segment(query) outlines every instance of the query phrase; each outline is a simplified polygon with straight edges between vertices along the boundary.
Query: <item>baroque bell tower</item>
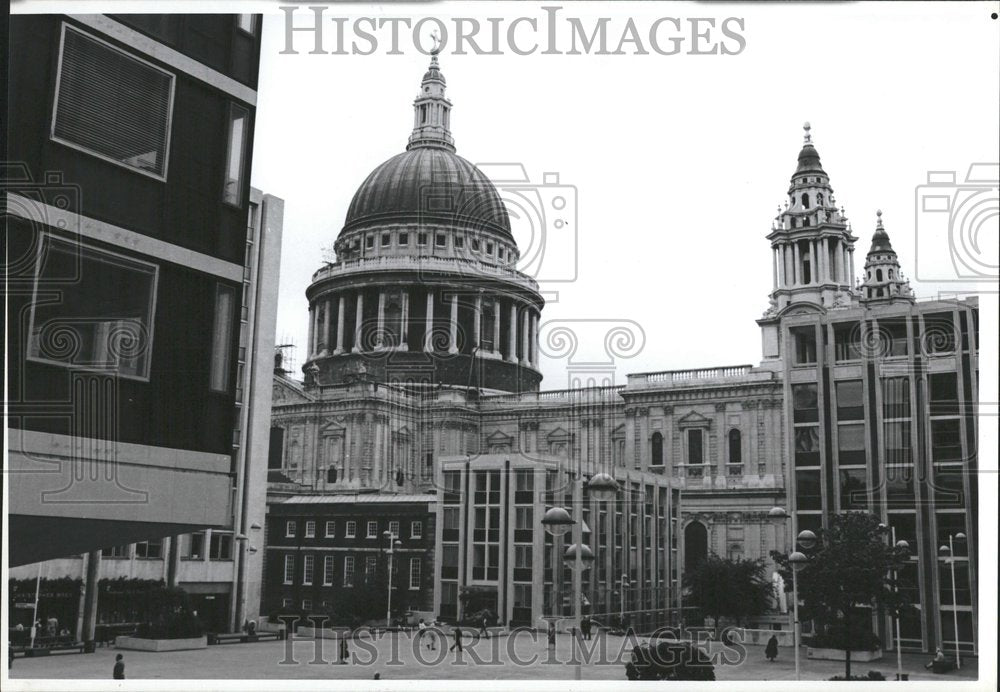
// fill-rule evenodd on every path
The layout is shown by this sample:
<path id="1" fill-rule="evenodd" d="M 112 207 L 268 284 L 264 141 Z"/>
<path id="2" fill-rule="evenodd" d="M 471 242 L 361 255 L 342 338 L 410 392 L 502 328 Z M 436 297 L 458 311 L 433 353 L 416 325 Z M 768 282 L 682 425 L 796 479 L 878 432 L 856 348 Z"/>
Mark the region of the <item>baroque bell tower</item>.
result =
<path id="1" fill-rule="evenodd" d="M 873 235 L 871 247 L 866 258 L 864 278 L 861 288 L 862 293 L 861 302 L 868 305 L 904 302 L 912 303 L 915 299 L 909 283 L 902 274 L 898 257 L 893 249 L 888 235 L 884 228 L 882 217 L 882 211 L 878 209 L 876 229 Z"/>
<path id="2" fill-rule="evenodd" d="M 773 256 L 773 288 L 771 298 L 772 311 L 777 313 L 796 303 L 809 303 L 821 308 L 829 308 L 837 304 L 849 303 L 854 294 L 852 286 L 854 273 L 854 244 L 857 238 L 853 236 L 842 207 L 838 209 L 828 175 L 823 168 L 817 151 L 812 141 L 811 126 L 807 121 L 804 126 L 804 142 L 798 157 L 797 167 L 791 179 L 784 207 L 780 206 L 767 239 L 771 241 Z"/>

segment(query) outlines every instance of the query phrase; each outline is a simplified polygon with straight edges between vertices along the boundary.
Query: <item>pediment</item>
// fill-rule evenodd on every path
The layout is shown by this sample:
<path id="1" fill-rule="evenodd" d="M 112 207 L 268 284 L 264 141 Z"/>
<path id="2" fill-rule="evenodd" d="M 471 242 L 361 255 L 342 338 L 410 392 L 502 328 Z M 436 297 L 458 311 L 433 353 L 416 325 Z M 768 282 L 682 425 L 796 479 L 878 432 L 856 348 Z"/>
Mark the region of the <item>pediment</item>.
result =
<path id="1" fill-rule="evenodd" d="M 281 375 L 273 375 L 272 398 L 272 403 L 280 405 L 312 402 L 314 399 L 307 394 L 300 384 Z"/>
<path id="2" fill-rule="evenodd" d="M 492 443 L 499 443 L 510 442 L 512 438 L 508 435 L 499 430 L 497 430 L 487 437 L 487 442 Z"/>
<path id="3" fill-rule="evenodd" d="M 570 433 L 561 427 L 559 427 L 547 434 L 547 440 L 565 440 L 570 438 Z"/>
<path id="4" fill-rule="evenodd" d="M 707 426 L 711 423 L 711 419 L 707 418 L 696 411 L 692 411 L 687 414 L 678 420 L 678 424 L 682 426 Z"/>

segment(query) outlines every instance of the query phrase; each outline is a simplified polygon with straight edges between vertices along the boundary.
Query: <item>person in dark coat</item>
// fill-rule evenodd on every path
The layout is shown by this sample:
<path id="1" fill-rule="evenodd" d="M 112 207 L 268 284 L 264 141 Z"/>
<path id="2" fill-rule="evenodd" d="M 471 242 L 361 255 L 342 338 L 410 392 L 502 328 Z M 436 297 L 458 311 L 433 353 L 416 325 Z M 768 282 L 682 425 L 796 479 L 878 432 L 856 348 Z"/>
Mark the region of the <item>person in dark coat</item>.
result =
<path id="1" fill-rule="evenodd" d="M 481 618 L 479 632 L 479 636 L 485 638 L 489 639 L 488 622 L 488 618 L 486 613 L 484 612 Z"/>
<path id="2" fill-rule="evenodd" d="M 588 616 L 584 616 L 581 620 L 581 629 L 584 640 L 592 640 L 591 630 L 592 632 L 592 622 Z"/>
<path id="3" fill-rule="evenodd" d="M 778 654 L 778 641 L 776 635 L 772 634 L 766 645 L 765 652 L 766 657 L 769 662 L 773 662 L 776 658 Z"/>
<path id="4" fill-rule="evenodd" d="M 350 633 L 345 632 L 341 633 L 339 645 L 339 664 L 348 664 L 349 653 L 348 638 Z"/>
<path id="5" fill-rule="evenodd" d="M 113 679 L 118 680 L 125 680 L 125 665 L 122 654 L 117 654 L 116 658 L 116 662 L 114 666 L 113 673 Z"/>
<path id="6" fill-rule="evenodd" d="M 457 648 L 459 652 L 463 652 L 462 640 L 462 636 L 463 636 L 461 628 L 457 625 L 456 625 L 453 631 L 454 635 L 454 641 L 453 645 L 449 648 L 449 652 L 454 650 Z"/>

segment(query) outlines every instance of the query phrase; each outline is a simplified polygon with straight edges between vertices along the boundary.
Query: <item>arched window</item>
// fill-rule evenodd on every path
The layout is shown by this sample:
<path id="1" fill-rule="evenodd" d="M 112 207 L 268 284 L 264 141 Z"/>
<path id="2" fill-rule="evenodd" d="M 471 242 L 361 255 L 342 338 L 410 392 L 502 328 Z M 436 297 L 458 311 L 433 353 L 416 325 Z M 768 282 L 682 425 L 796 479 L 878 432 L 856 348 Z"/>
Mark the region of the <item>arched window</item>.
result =
<path id="1" fill-rule="evenodd" d="M 708 546 L 708 538 L 706 526 L 698 522 L 693 522 L 684 529 L 684 565 L 685 571 L 690 571 L 707 558 Z"/>
<path id="2" fill-rule="evenodd" d="M 663 437 L 661 433 L 655 431 L 651 438 L 651 465 L 656 466 L 661 466 L 663 463 Z"/>
<path id="3" fill-rule="evenodd" d="M 883 279 L 882 270 L 879 268 L 880 269 L 876 269 L 876 281 L 881 282 Z"/>
<path id="4" fill-rule="evenodd" d="M 802 198 L 802 207 L 808 209 L 809 207 L 809 199 L 808 194 L 803 194 L 801 200 Z"/>
<path id="5" fill-rule="evenodd" d="M 817 197 L 817 204 L 822 205 L 824 200 L 823 199 L 823 194 L 818 192 Z"/>
<path id="6" fill-rule="evenodd" d="M 731 429 L 728 434 L 729 446 L 729 454 L 728 456 L 730 464 L 742 464 L 741 434 L 738 429 Z"/>
<path id="7" fill-rule="evenodd" d="M 888 271 L 888 277 L 891 281 L 893 278 L 893 270 L 890 268 Z"/>

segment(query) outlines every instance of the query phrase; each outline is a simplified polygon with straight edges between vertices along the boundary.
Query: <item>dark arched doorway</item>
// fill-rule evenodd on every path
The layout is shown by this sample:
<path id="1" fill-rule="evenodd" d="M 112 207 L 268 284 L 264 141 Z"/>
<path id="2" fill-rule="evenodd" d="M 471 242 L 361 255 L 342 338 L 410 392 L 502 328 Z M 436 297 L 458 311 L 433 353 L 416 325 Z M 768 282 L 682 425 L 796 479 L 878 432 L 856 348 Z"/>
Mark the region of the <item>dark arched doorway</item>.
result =
<path id="1" fill-rule="evenodd" d="M 708 545 L 707 529 L 704 525 L 698 522 L 692 522 L 685 528 L 684 535 L 684 564 L 686 572 L 690 571 L 707 557 Z"/>

